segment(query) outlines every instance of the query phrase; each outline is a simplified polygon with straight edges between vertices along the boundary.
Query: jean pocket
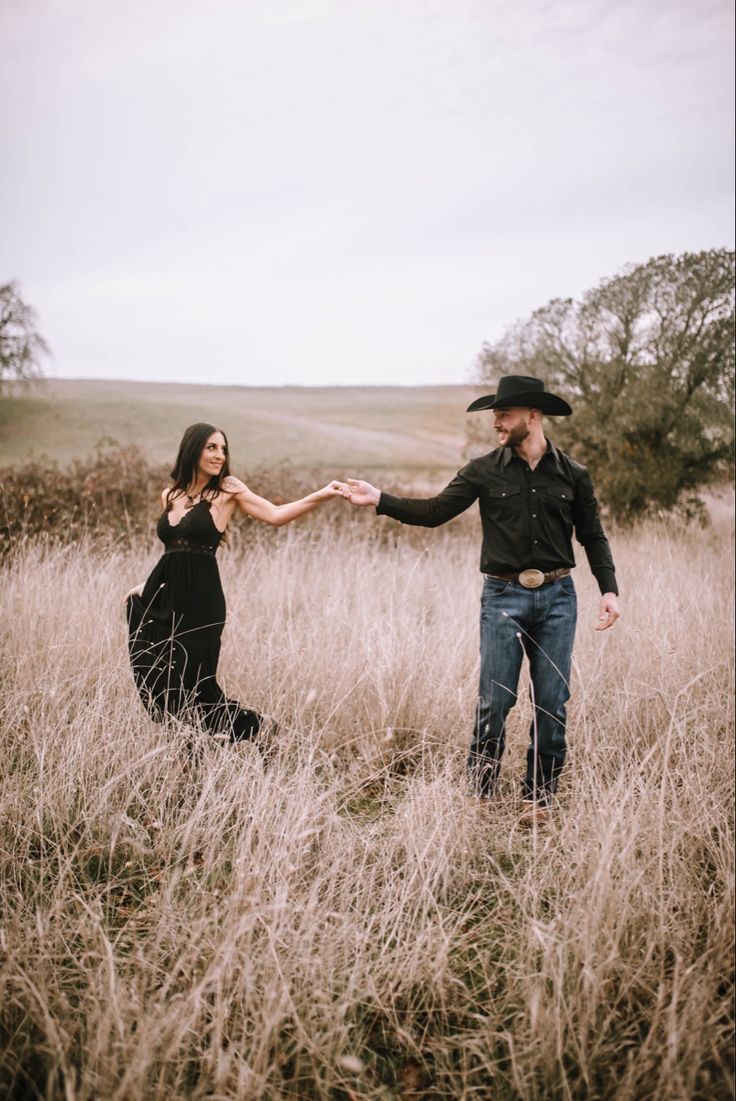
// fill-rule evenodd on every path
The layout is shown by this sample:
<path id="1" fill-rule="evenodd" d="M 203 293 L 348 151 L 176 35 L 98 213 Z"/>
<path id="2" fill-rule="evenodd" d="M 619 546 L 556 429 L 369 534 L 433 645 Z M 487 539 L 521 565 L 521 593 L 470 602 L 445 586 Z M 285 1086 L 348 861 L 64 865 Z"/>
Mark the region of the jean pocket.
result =
<path id="1" fill-rule="evenodd" d="M 486 574 L 483 592 L 483 598 L 489 598 L 493 599 L 505 595 L 512 587 L 512 583 L 504 580 L 493 578 Z"/>

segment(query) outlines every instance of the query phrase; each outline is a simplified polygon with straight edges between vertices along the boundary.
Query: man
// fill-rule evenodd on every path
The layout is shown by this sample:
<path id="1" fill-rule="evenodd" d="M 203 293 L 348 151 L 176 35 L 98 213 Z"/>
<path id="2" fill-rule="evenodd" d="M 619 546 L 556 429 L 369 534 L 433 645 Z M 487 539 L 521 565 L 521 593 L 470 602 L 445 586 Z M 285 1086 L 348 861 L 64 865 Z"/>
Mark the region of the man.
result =
<path id="1" fill-rule="evenodd" d="M 566 751 L 565 728 L 572 653 L 576 622 L 576 597 L 571 571 L 575 564 L 572 535 L 582 544 L 601 593 L 597 631 L 610 628 L 619 616 L 618 593 L 613 562 L 587 470 L 545 438 L 541 416 L 566 416 L 573 412 L 567 402 L 546 390 L 541 379 L 511 375 L 500 378 L 496 393 L 473 401 L 467 411 L 490 409 L 501 446 L 464 467 L 443 491 L 431 499 L 398 498 L 361 480 L 348 479 L 351 501 L 408 524 L 433 527 L 444 523 L 479 501 L 483 532 L 480 569 L 485 574 L 480 617 L 480 687 L 467 768 L 475 795 L 487 800 L 494 792 L 505 744 L 505 720 L 516 699 L 523 655 L 529 660 L 533 714 L 522 793 L 526 823 L 541 822 L 546 817 L 564 764 Z"/>

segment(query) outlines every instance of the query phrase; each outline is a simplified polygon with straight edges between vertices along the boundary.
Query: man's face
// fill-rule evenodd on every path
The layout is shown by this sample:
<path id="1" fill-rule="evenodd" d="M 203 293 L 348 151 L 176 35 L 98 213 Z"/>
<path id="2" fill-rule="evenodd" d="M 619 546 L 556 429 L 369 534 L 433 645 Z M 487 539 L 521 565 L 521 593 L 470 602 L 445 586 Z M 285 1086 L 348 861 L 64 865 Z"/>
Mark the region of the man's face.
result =
<path id="1" fill-rule="evenodd" d="M 529 435 L 530 410 L 525 408 L 517 407 L 501 408 L 493 410 L 493 425 L 498 434 L 500 445 L 514 448 L 520 446 Z"/>

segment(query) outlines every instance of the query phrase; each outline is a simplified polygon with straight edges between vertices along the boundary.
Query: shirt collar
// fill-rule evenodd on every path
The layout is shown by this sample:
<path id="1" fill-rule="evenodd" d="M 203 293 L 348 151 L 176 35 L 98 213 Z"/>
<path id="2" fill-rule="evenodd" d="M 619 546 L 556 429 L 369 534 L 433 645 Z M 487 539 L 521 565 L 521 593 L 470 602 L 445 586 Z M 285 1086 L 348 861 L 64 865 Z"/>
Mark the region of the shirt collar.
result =
<path id="1" fill-rule="evenodd" d="M 496 462 L 505 470 L 512 458 L 515 457 L 515 451 L 510 447 L 506 446 L 498 449 Z M 559 454 L 558 450 L 550 439 L 545 436 L 547 447 L 545 454 L 542 459 L 548 454 L 556 466 L 560 466 Z"/>
<path id="2" fill-rule="evenodd" d="M 547 437 L 545 437 L 547 444 L 547 453 L 559 471 L 562 467 L 559 451 L 551 440 Z"/>

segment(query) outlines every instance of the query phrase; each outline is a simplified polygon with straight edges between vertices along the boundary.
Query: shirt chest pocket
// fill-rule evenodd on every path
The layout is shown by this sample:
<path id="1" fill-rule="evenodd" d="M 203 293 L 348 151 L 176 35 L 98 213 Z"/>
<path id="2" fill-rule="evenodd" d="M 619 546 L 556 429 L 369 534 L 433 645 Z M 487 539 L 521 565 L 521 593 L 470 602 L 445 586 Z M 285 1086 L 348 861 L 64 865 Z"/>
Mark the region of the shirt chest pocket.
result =
<path id="1" fill-rule="evenodd" d="M 549 515 L 570 518 L 572 514 L 572 508 L 574 500 L 574 494 L 571 487 L 562 483 L 551 485 L 537 488 L 537 494 L 543 509 Z"/>
<path id="2" fill-rule="evenodd" d="M 489 509 L 493 512 L 497 512 L 504 513 L 517 510 L 521 502 L 519 496 L 520 488 L 512 484 L 487 487 L 484 495 Z"/>

